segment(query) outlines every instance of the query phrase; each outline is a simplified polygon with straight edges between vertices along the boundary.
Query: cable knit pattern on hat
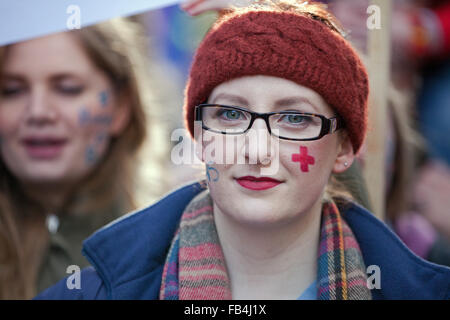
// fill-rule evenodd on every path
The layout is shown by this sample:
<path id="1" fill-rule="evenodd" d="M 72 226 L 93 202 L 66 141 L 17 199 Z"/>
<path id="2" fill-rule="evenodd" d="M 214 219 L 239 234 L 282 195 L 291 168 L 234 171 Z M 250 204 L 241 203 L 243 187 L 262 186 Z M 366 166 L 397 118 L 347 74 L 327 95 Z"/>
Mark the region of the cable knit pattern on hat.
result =
<path id="1" fill-rule="evenodd" d="M 218 22 L 213 26 L 200 45 L 194 58 L 186 88 L 184 109 L 186 124 L 192 136 L 194 131 L 194 109 L 196 105 L 206 102 L 213 89 L 222 83 L 242 76 L 259 75 L 268 75 L 287 79 L 312 89 L 319 93 L 332 108 L 344 119 L 355 153 L 359 150 L 365 136 L 367 125 L 368 78 L 365 68 L 350 44 L 340 35 L 321 22 L 301 14 L 290 12 L 260 11 L 261 10 L 232 15 Z"/>

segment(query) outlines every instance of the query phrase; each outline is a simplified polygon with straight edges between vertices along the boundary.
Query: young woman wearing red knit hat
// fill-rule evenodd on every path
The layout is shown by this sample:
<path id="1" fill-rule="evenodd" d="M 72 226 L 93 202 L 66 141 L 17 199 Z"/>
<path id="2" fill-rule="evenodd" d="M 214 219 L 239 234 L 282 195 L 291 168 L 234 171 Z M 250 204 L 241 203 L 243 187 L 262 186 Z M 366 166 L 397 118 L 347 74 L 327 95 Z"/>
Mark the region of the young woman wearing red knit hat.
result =
<path id="1" fill-rule="evenodd" d="M 65 279 L 42 294 L 39 298 L 128 299 L 449 299 L 450 269 L 428 263 L 413 254 L 381 221 L 346 197 L 346 193 L 334 185 L 332 175 L 347 170 L 365 138 L 367 118 L 368 76 L 358 56 L 341 34 L 333 18 L 319 5 L 289 1 L 277 1 L 229 11 L 212 27 L 197 50 L 187 83 L 185 105 L 186 125 L 199 146 L 199 155 L 207 166 L 207 181 L 186 186 L 170 194 L 154 205 L 131 215 L 99 231 L 86 241 L 82 250 L 93 266 L 81 272 L 82 289 L 76 292 L 67 289 Z M 224 137 L 234 138 L 233 150 L 216 146 L 211 153 L 211 143 Z M 257 143 L 248 137 L 256 130 L 258 134 Z M 232 161 L 220 162 L 220 152 Z"/>

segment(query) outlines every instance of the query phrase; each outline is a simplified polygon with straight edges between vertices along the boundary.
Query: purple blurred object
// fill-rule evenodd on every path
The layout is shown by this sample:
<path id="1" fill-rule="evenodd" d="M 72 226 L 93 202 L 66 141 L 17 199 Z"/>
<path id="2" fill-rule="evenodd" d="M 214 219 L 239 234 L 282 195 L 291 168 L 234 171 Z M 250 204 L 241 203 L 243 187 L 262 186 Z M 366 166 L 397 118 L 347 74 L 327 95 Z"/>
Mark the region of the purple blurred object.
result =
<path id="1" fill-rule="evenodd" d="M 409 212 L 401 217 L 394 223 L 395 231 L 402 240 L 414 253 L 423 258 L 426 258 L 432 246 L 437 239 L 437 233 L 433 227 L 424 217 L 417 213 L 413 212 Z"/>

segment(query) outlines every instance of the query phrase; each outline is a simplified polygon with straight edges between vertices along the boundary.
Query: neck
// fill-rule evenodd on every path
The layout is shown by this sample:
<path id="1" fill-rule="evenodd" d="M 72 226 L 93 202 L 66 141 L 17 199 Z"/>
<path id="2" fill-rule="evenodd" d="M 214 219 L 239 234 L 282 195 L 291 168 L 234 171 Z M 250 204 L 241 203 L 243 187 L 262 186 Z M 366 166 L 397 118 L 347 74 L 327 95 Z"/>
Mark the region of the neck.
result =
<path id="1" fill-rule="evenodd" d="M 319 201 L 311 209 L 296 220 L 273 228 L 255 228 L 251 226 L 241 224 L 222 212 L 214 205 L 214 213 L 216 226 L 226 262 L 231 285 L 233 299 L 295 299 L 317 278 L 317 260 L 320 232 L 321 210 L 323 204 Z"/>
<path id="2" fill-rule="evenodd" d="M 69 186 L 57 185 L 51 185 L 29 184 L 25 184 L 22 186 L 26 195 L 36 202 L 40 204 L 44 209 L 47 214 L 52 213 L 57 214 L 66 201 L 69 195 L 71 190 Z"/>

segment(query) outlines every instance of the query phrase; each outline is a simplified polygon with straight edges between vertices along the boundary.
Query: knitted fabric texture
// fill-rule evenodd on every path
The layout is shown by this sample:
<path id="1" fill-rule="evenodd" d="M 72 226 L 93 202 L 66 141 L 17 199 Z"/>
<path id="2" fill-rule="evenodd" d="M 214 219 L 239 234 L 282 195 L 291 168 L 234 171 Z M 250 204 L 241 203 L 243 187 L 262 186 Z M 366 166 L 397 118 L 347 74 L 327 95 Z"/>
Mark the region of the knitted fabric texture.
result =
<path id="1" fill-rule="evenodd" d="M 229 279 L 224 256 L 220 244 L 214 221 L 212 201 L 208 191 L 205 191 L 194 199 L 188 206 L 182 216 L 180 226 L 172 242 L 163 271 L 162 282 L 160 292 L 160 299 L 173 300 L 228 300 L 232 298 Z M 324 203 L 322 213 L 322 223 L 318 256 L 318 299 L 325 300 L 371 300 L 371 294 L 367 286 L 366 272 L 359 246 L 351 230 L 340 216 L 339 211 L 334 203 Z"/>
<path id="2" fill-rule="evenodd" d="M 179 229 L 172 243 L 163 271 L 162 284 L 160 294 L 160 300 L 231 300 L 231 291 L 224 258 L 214 221 L 212 201 L 208 192 L 203 192 L 191 201 L 182 216 Z"/>
<path id="3" fill-rule="evenodd" d="M 196 105 L 206 102 L 213 89 L 222 83 L 242 76 L 265 75 L 287 79 L 314 90 L 321 95 L 330 106 L 344 119 L 355 153 L 357 153 L 365 137 L 367 125 L 368 78 L 366 70 L 358 56 L 351 46 L 343 37 L 320 22 L 300 14 L 289 12 L 261 11 L 251 11 L 246 13 L 231 15 L 217 22 L 205 37 L 197 51 L 190 72 L 185 92 L 184 112 L 186 125 L 193 137 L 194 133 L 194 109 Z"/>
<path id="4" fill-rule="evenodd" d="M 331 202 L 327 202 L 323 204 L 322 213 L 322 223 L 319 249 L 318 270 L 318 300 L 371 300 L 371 294 L 368 288 L 367 283 L 366 269 L 358 243 L 353 233 L 347 223 L 343 220 L 335 203 Z"/>

